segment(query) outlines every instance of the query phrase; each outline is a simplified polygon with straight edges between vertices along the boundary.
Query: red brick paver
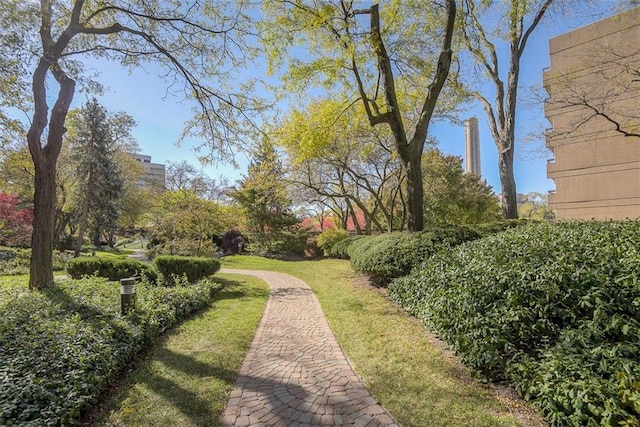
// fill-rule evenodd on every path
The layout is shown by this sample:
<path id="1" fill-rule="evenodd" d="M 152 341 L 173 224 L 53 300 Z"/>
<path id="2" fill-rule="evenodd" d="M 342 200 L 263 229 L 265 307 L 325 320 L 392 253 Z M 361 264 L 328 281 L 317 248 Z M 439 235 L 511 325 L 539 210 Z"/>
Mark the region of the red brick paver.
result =
<path id="1" fill-rule="evenodd" d="M 306 283 L 290 275 L 274 272 L 224 269 L 224 273 L 251 275 L 261 278 L 269 284 L 271 291 L 262 320 L 252 344 L 241 368 L 222 419 L 222 426 L 340 426 L 344 425 L 363 426 L 398 426 L 370 394 L 354 371 L 337 343 L 315 296 Z"/>

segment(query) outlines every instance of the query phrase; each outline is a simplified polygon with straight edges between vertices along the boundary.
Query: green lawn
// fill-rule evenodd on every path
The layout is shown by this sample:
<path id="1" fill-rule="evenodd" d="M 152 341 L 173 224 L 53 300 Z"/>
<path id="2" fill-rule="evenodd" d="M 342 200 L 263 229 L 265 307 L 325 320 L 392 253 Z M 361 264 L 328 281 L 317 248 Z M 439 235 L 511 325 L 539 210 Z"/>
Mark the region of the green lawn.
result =
<path id="1" fill-rule="evenodd" d="M 215 297 L 214 302 L 208 310 L 183 323 L 150 349 L 149 353 L 138 364 L 119 389 L 103 405 L 104 416 L 95 425 L 111 426 L 216 426 L 223 411 L 237 373 L 255 333 L 268 296 L 268 289 L 265 283 L 256 278 L 218 274 L 227 284 Z"/>
<path id="2" fill-rule="evenodd" d="M 521 425 L 511 413 L 515 405 L 508 406 L 487 388 L 471 380 L 459 363 L 434 343 L 422 326 L 381 293 L 368 287 L 352 273 L 348 261 L 334 260 L 287 262 L 248 256 L 222 257 L 222 267 L 270 270 L 291 274 L 307 282 L 317 295 L 333 331 L 352 364 L 374 396 L 402 426 L 488 426 Z M 534 425 L 542 424 L 538 420 Z"/>

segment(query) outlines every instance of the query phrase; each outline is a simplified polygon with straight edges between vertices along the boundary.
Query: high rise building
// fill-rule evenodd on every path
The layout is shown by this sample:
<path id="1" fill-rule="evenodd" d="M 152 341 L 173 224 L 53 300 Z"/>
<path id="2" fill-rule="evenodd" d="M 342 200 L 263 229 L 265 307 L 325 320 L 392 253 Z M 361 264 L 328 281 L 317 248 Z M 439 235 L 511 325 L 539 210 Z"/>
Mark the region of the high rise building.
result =
<path id="1" fill-rule="evenodd" d="M 478 121 L 476 117 L 472 117 L 465 121 L 465 172 L 481 176 L 480 150 Z"/>
<path id="2" fill-rule="evenodd" d="M 543 74 L 543 81 L 549 97 L 545 104 L 545 115 L 552 125 L 546 136 L 547 147 L 553 152 L 553 158 L 548 161 L 547 175 L 555 181 L 556 191 L 549 194 L 549 207 L 555 211 L 557 218 L 589 219 L 619 219 L 640 217 L 640 78 L 640 7 L 553 38 L 549 42 L 550 66 Z"/>
<path id="3" fill-rule="evenodd" d="M 138 185 L 142 187 L 152 188 L 160 190 L 165 190 L 165 164 L 151 163 L 151 156 L 134 153 L 130 155 L 142 164 L 144 170 L 144 174 L 138 181 Z"/>

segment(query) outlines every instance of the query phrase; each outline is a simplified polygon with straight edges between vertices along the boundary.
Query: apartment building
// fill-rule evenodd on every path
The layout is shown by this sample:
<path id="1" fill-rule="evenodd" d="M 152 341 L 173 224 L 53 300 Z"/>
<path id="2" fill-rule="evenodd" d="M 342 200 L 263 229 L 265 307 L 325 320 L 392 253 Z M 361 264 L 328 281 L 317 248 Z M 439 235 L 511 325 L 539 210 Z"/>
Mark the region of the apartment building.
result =
<path id="1" fill-rule="evenodd" d="M 543 74 L 544 86 L 549 96 L 545 104 L 545 115 L 551 124 L 546 136 L 546 145 L 554 153 L 547 166 L 547 176 L 555 181 L 556 191 L 549 194 L 549 207 L 556 212 L 556 218 L 591 219 L 620 219 L 640 217 L 640 7 L 628 11 L 553 38 L 549 42 L 550 66 Z"/>

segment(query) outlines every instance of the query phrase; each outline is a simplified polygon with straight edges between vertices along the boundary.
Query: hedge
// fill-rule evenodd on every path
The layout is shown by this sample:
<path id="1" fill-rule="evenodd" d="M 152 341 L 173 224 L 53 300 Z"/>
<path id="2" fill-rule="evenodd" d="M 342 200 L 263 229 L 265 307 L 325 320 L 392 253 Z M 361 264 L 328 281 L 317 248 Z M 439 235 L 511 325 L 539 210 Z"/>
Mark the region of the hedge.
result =
<path id="1" fill-rule="evenodd" d="M 336 258 L 349 259 L 348 253 L 353 243 L 357 241 L 363 239 L 368 238 L 371 236 L 359 235 L 354 235 L 342 240 L 341 240 L 333 245 L 327 255 Z"/>
<path id="2" fill-rule="evenodd" d="M 354 271 L 367 275 L 374 284 L 385 286 L 394 278 L 404 276 L 410 273 L 413 268 L 420 265 L 423 261 L 442 249 L 455 246 L 463 242 L 479 238 L 479 234 L 470 228 L 463 226 L 445 226 L 414 233 L 406 233 L 400 232 L 384 234 L 355 242 L 351 247 L 351 264 Z"/>
<path id="3" fill-rule="evenodd" d="M 317 243 L 318 247 L 322 249 L 325 256 L 330 256 L 333 248 L 336 244 L 348 238 L 349 238 L 349 234 L 346 230 L 336 229 L 328 229 L 319 234 L 317 238 Z"/>
<path id="4" fill-rule="evenodd" d="M 220 269 L 221 265 L 219 261 L 213 258 L 195 257 L 161 255 L 154 258 L 153 263 L 159 273 L 163 276 L 166 283 L 170 284 L 174 284 L 177 278 L 185 276 L 188 282 L 193 283 L 199 280 L 214 274 Z"/>
<path id="5" fill-rule="evenodd" d="M 137 286 L 137 309 L 123 317 L 119 313 L 119 287 L 103 278 L 93 278 L 57 280 L 56 284 L 39 292 L 30 292 L 24 283 L 5 281 L 0 288 L 0 425 L 72 425 L 77 418 L 99 400 L 101 393 L 105 391 L 136 354 L 165 331 L 190 314 L 208 305 L 218 285 L 212 282 L 201 282 L 194 286 L 172 288 L 151 286 L 144 282 Z"/>
<path id="6" fill-rule="evenodd" d="M 434 256 L 409 276 L 394 281 L 390 287 L 390 296 L 447 341 L 466 364 L 488 378 L 511 380 L 522 395 L 540 409 L 552 425 L 618 425 L 626 422 L 636 426 L 640 417 L 640 260 L 640 222 L 593 222 L 535 223 L 508 230 L 496 235 L 463 245 L 451 251 Z"/>
<path id="7" fill-rule="evenodd" d="M 94 275 L 107 278 L 112 281 L 116 281 L 124 278 L 133 277 L 145 277 L 152 282 L 157 282 L 157 274 L 150 265 L 141 262 L 133 259 L 117 260 L 105 258 L 93 257 L 80 257 L 69 260 L 66 267 L 67 272 L 73 279 L 79 279 L 85 276 L 90 276 Z"/>

